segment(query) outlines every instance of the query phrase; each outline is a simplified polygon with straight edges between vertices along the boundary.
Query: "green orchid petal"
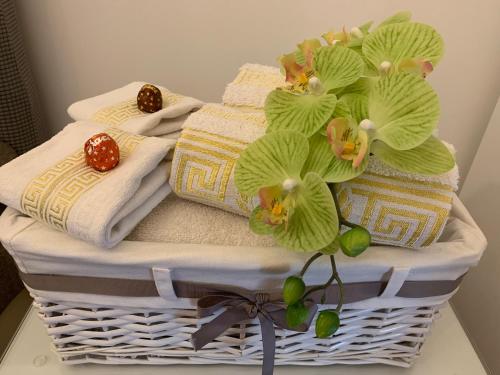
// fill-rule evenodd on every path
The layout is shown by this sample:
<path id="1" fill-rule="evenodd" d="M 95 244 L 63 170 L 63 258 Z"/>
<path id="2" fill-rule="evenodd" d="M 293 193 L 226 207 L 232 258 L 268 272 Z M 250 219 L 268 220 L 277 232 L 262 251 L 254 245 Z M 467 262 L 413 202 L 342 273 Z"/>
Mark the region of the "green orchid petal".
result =
<path id="1" fill-rule="evenodd" d="M 352 118 L 351 110 L 350 110 L 349 106 L 345 101 L 341 101 L 339 100 L 336 105 L 335 110 L 332 117 L 335 118 Z"/>
<path id="2" fill-rule="evenodd" d="M 336 158 L 332 159 L 327 171 L 324 173 L 323 178 L 325 182 L 332 183 L 338 183 L 350 180 L 358 176 L 364 172 L 368 164 L 368 156 L 365 156 L 363 160 L 360 165 L 355 169 L 351 160 L 344 160 Z"/>
<path id="3" fill-rule="evenodd" d="M 314 172 L 323 177 L 326 173 L 332 160 L 335 156 L 331 149 L 330 145 L 328 143 L 326 136 L 318 132 L 309 139 L 309 154 L 305 164 L 302 170 L 302 176 L 310 172 Z"/>
<path id="4" fill-rule="evenodd" d="M 396 23 L 385 26 L 370 34 L 364 40 L 362 50 L 368 61 L 376 68 L 380 68 L 382 63 L 387 64 L 387 69 L 395 70 L 403 60 L 417 58 L 427 60 L 435 67 L 440 60 L 443 54 L 443 41 L 440 35 L 430 26 L 418 23 Z"/>
<path id="5" fill-rule="evenodd" d="M 363 72 L 364 66 L 362 59 L 357 53 L 350 49 L 345 47 L 335 45 L 320 48 L 316 51 L 314 61 L 314 71 L 327 91 L 342 88 L 357 81 Z"/>
<path id="6" fill-rule="evenodd" d="M 399 150 L 405 150 L 413 148 L 424 142 L 432 133 L 437 124 L 440 112 L 438 97 L 430 85 L 422 78 L 410 73 L 398 73 L 380 79 L 374 87 L 369 97 L 369 118 L 377 128 L 375 138 L 383 141 L 393 148 Z"/>
<path id="7" fill-rule="evenodd" d="M 378 25 L 377 29 L 391 24 L 402 23 L 409 22 L 411 19 L 411 12 L 407 11 L 401 11 L 387 18 Z"/>
<path id="8" fill-rule="evenodd" d="M 337 94 L 340 96 L 348 94 L 360 94 L 368 96 L 373 87 L 379 79 L 378 77 L 362 77 L 350 85 L 345 87 L 342 91 Z"/>
<path id="9" fill-rule="evenodd" d="M 330 191 L 328 187 L 321 177 L 315 173 L 311 172 L 305 175 L 296 198 L 293 213 L 290 218 L 287 225 L 281 225 L 275 228 L 274 235 L 278 243 L 283 246 L 298 251 L 304 251 L 308 252 L 317 251 L 331 244 L 334 240 L 338 232 L 338 219 L 334 202 Z"/>
<path id="10" fill-rule="evenodd" d="M 299 133 L 291 131 L 278 131 L 266 135 L 249 145 L 242 153 L 235 167 L 235 183 L 239 191 L 250 196 L 255 196 L 261 187 L 272 186 L 282 184 L 285 179 L 290 178 L 294 178 L 299 179 L 300 173 L 308 155 L 309 147 L 307 138 Z"/>
<path id="11" fill-rule="evenodd" d="M 258 205 L 252 212 L 249 221 L 249 225 L 251 230 L 255 233 L 261 235 L 269 235 L 273 233 L 275 228 L 274 226 L 267 224 L 263 221 L 262 214 L 262 208 Z"/>
<path id="12" fill-rule="evenodd" d="M 368 112 L 368 97 L 364 95 L 358 94 L 347 94 L 342 96 L 338 103 L 345 103 L 349 109 L 351 114 L 351 118 L 358 124 L 363 120 L 369 117 Z"/>
<path id="13" fill-rule="evenodd" d="M 455 165 L 455 161 L 453 156 L 445 145 L 439 140 L 432 135 L 423 143 L 417 147 L 409 150 L 401 151 L 395 150 L 384 143 L 377 141 L 373 143 L 371 150 L 375 155 L 379 159 L 391 167 L 404 172 L 421 174 L 426 175 L 436 175 L 445 173 L 452 169 Z"/>
<path id="14" fill-rule="evenodd" d="M 337 100 L 336 96 L 332 94 L 314 95 L 299 95 L 282 90 L 275 90 L 268 95 L 266 100 L 265 109 L 266 117 L 268 124 L 267 133 L 274 132 L 278 130 L 291 130 L 299 132 L 308 137 L 317 132 L 331 117 L 336 105 Z"/>
<path id="15" fill-rule="evenodd" d="M 359 26 L 358 27 L 363 34 L 366 35 L 368 34 L 369 30 L 373 24 L 373 21 L 369 21 Z"/>

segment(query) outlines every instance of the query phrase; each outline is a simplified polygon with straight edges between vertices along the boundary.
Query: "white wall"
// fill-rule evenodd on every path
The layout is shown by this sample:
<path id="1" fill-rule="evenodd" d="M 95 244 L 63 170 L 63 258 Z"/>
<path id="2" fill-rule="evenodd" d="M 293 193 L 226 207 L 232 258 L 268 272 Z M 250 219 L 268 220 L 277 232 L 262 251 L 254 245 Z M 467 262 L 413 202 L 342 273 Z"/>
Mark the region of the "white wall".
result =
<path id="1" fill-rule="evenodd" d="M 69 122 L 64 109 L 73 101 L 112 89 L 133 80 L 142 80 L 161 83 L 172 89 L 209 101 L 220 101 L 224 86 L 235 74 L 238 67 L 245 62 L 274 64 L 277 56 L 294 48 L 294 44 L 308 37 L 318 36 L 332 27 L 353 26 L 370 19 L 379 20 L 399 10 L 410 9 L 416 20 L 434 25 L 444 37 L 446 44 L 446 56 L 430 80 L 440 94 L 442 105 L 441 136 L 457 146 L 459 163 L 463 173 L 468 169 L 500 90 L 500 42 L 500 0 L 411 0 L 342 1 L 212 0 L 207 1 L 123 0 L 18 0 L 19 14 L 46 114 L 48 131 L 54 133 Z"/>
<path id="2" fill-rule="evenodd" d="M 460 196 L 488 239 L 489 245 L 478 267 L 471 270 L 453 301 L 456 312 L 471 340 L 476 346 L 483 361 L 489 368 L 491 374 L 500 374 L 500 322 L 500 238 L 499 234 L 500 224 L 500 168 L 498 164 L 499 158 L 500 130 L 500 98 L 489 124 L 462 190 Z"/>

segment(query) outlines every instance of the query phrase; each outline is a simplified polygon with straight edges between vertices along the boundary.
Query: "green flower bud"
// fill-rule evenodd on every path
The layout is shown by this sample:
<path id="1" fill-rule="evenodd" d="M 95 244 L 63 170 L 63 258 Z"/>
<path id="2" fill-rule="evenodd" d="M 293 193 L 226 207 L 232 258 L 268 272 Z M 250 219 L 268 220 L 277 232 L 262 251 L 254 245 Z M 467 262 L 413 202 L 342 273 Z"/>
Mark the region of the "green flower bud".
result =
<path id="1" fill-rule="evenodd" d="M 306 286 L 302 278 L 295 276 L 291 276 L 286 279 L 284 284 L 283 291 L 283 297 L 284 301 L 287 305 L 291 305 L 297 302 L 301 299 L 304 294 Z"/>
<path id="2" fill-rule="evenodd" d="M 308 309 L 307 309 L 302 301 L 300 301 L 288 306 L 286 312 L 286 321 L 289 327 L 292 328 L 296 327 L 303 323 L 307 320 L 309 313 Z"/>
<path id="3" fill-rule="evenodd" d="M 316 321 L 315 330 L 317 338 L 326 338 L 332 335 L 337 331 L 340 326 L 340 321 L 339 316 L 337 312 L 332 310 L 325 310 L 320 312 L 318 317 Z"/>
<path id="4" fill-rule="evenodd" d="M 355 227 L 346 232 L 339 237 L 339 243 L 341 248 L 345 255 L 351 257 L 355 257 L 359 255 L 368 248 L 371 242 L 371 236 L 369 232 L 364 228 L 360 227 Z"/>

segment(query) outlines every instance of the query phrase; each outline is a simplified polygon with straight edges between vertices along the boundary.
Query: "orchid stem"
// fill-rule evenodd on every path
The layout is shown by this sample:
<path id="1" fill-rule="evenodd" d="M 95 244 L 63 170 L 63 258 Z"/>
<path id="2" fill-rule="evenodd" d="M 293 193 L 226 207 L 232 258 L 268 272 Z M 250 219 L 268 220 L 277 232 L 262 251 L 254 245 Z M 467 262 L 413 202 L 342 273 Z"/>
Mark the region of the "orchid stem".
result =
<path id="1" fill-rule="evenodd" d="M 333 183 L 327 185 L 329 186 L 333 198 L 334 200 L 335 207 L 336 209 L 339 222 L 339 230 L 341 227 L 343 218 L 342 215 L 336 192 L 335 184 Z"/>
<path id="2" fill-rule="evenodd" d="M 340 209 L 340 205 L 338 199 L 335 184 L 331 183 L 333 184 L 329 184 L 329 186 L 332 196 L 333 197 L 336 209 L 339 223 L 339 229 L 340 229 L 342 225 L 346 226 L 351 228 L 360 227 L 360 225 L 352 223 L 345 219 L 342 214 Z"/>
<path id="3" fill-rule="evenodd" d="M 338 273 L 334 256 L 330 256 L 330 257 L 332 269 L 332 274 L 337 282 L 339 289 L 339 301 L 335 310 L 339 315 L 342 309 L 344 297 L 343 283 Z"/>
<path id="4" fill-rule="evenodd" d="M 308 259 L 308 260 L 304 265 L 300 273 L 300 276 L 303 277 L 307 270 L 314 261 L 323 255 L 321 252 L 318 252 Z"/>

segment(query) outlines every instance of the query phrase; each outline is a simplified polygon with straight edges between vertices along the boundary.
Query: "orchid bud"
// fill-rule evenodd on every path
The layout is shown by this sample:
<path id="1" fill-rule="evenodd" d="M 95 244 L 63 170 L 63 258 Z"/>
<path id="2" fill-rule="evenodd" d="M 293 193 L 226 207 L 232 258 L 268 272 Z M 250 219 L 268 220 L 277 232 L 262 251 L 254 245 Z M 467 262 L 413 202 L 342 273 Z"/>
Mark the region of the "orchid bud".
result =
<path id="1" fill-rule="evenodd" d="M 291 328 L 297 327 L 306 321 L 308 317 L 309 313 L 308 309 L 307 309 L 302 301 L 300 301 L 288 306 L 286 312 L 286 319 L 287 325 Z"/>
<path id="2" fill-rule="evenodd" d="M 290 305 L 294 304 L 300 300 L 304 294 L 306 287 L 304 281 L 299 277 L 295 276 L 291 276 L 286 279 L 284 284 L 283 291 L 283 299 L 286 304 Z"/>
<path id="3" fill-rule="evenodd" d="M 346 232 L 339 237 L 340 246 L 345 255 L 351 257 L 355 257 L 359 255 L 366 250 L 369 246 L 371 242 L 371 235 L 365 228 L 361 227 L 355 227 Z"/>
<path id="4" fill-rule="evenodd" d="M 315 330 L 317 338 L 326 338 L 332 335 L 339 329 L 340 325 L 340 320 L 339 316 L 337 312 L 332 310 L 325 310 L 320 312 L 316 321 Z"/>

